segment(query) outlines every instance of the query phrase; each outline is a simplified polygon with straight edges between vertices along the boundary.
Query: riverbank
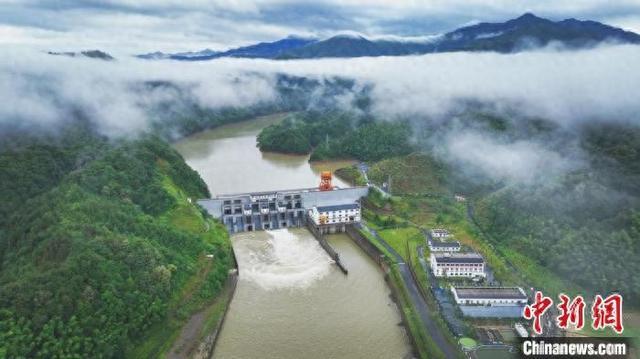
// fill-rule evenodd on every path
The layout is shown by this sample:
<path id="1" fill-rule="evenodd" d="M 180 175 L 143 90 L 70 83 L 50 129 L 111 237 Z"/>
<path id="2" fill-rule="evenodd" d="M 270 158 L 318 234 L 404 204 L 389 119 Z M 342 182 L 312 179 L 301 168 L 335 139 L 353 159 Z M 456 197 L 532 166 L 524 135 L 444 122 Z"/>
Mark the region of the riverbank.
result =
<path id="1" fill-rule="evenodd" d="M 180 358 L 207 359 L 211 357 L 219 334 L 224 322 L 237 285 L 238 277 L 237 272 L 230 274 L 224 289 L 222 293 L 205 309 L 192 317 L 189 321 L 183 328 L 179 337 L 174 343 L 172 348 L 167 357 L 170 358 Z"/>
<path id="2" fill-rule="evenodd" d="M 194 357 L 205 358 L 210 357 L 236 288 L 237 280 L 237 261 L 233 260 L 236 272 L 229 274 L 224 286 L 213 298 L 205 293 L 203 299 L 199 292 L 207 287 L 207 281 L 213 259 L 202 254 L 198 261 L 195 273 L 172 300 L 167 311 L 167 318 L 149 329 L 144 339 L 128 352 L 129 357 L 157 357 L 180 358 Z M 225 229 L 217 220 L 203 217 L 196 205 L 171 183 L 165 183 L 165 187 L 178 201 L 178 206 L 166 215 L 165 219 L 182 229 L 197 234 L 208 233 L 223 236 L 228 242 L 229 238 Z M 193 138 L 221 139 L 241 133 L 253 133 L 269 125 L 282 121 L 290 113 L 286 112 L 262 116 L 255 118 L 244 118 L 184 137 L 174 142 L 175 146 L 186 139 Z"/>
<path id="3" fill-rule="evenodd" d="M 187 268 L 192 275 L 183 279 L 179 288 L 167 304 L 164 319 L 150 327 L 143 337 L 130 348 L 125 356 L 134 358 L 147 357 L 165 357 L 174 352 L 174 357 L 187 357 L 178 354 L 185 348 L 191 351 L 191 345 L 184 340 L 174 348 L 174 344 L 184 335 L 196 338 L 203 329 L 198 326 L 204 327 L 218 311 L 212 310 L 225 301 L 221 299 L 228 287 L 228 274 L 230 268 L 235 268 L 232 250 L 226 230 L 218 221 L 205 215 L 189 196 L 166 176 L 163 181 L 163 187 L 175 200 L 175 206 L 161 216 L 161 221 L 200 238 L 205 245 L 205 251 L 199 253 L 193 268 Z M 169 268 L 170 276 L 178 276 L 180 268 Z M 216 251 L 216 246 L 220 246 L 222 250 Z M 188 328 L 183 332 L 186 324 Z M 193 320 L 191 326 L 187 325 Z"/>

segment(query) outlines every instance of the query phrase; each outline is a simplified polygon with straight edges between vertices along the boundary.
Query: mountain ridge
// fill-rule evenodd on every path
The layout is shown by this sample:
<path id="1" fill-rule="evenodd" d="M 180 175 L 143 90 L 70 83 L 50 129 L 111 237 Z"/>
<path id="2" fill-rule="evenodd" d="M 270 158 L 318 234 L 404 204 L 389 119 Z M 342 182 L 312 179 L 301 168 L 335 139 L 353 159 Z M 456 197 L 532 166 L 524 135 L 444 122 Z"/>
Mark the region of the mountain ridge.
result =
<path id="1" fill-rule="evenodd" d="M 640 35 L 592 20 L 579 20 L 572 18 L 556 21 L 539 17 L 531 13 L 526 13 L 518 17 L 502 22 L 483 22 L 459 28 L 436 37 L 432 41 L 381 39 L 367 38 L 361 35 L 339 34 L 322 40 L 290 36 L 277 41 L 260 43 L 199 56 L 195 55 L 153 53 L 137 55 L 138 58 L 148 59 L 161 58 L 186 61 L 203 61 L 226 57 L 282 59 L 347 58 L 369 56 L 399 56 L 446 52 L 469 51 L 492 51 L 502 53 L 513 53 L 543 47 L 555 43 L 570 49 L 578 49 L 589 48 L 607 42 L 631 44 L 640 44 Z"/>

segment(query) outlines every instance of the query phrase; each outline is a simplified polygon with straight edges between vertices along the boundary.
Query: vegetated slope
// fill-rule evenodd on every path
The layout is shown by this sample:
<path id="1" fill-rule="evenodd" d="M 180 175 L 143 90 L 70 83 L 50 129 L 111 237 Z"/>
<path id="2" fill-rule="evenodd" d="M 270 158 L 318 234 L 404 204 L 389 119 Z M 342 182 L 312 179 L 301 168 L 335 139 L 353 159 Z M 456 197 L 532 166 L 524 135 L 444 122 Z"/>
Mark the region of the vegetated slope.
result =
<path id="1" fill-rule="evenodd" d="M 206 186 L 199 177 L 167 143 L 155 137 L 109 142 L 88 132 L 71 136 L 67 131 L 56 145 L 46 145 L 47 139 L 22 141 L 25 145 L 2 148 L 3 169 L 0 173 L 0 184 L 10 184 L 13 174 L 21 174 L 20 183 L 11 188 L 27 187 L 1 208 L 10 215 L 2 221 L 0 243 L 2 250 L 0 278 L 0 357 L 122 357 L 126 348 L 144 336 L 147 329 L 164 318 L 188 279 L 195 274 L 205 253 L 214 254 L 213 267 L 208 271 L 206 281 L 193 296 L 193 302 L 215 296 L 226 278 L 231 259 L 228 238 L 217 231 L 206 232 L 204 215 L 185 198 L 199 198 L 209 194 Z M 48 182 L 43 176 L 52 167 L 56 169 Z M 202 230 L 185 230 L 198 225 Z"/>
<path id="2" fill-rule="evenodd" d="M 469 194 L 475 199 L 475 219 L 505 253 L 513 251 L 529 258 L 587 289 L 605 294 L 615 290 L 621 291 L 631 303 L 640 298 L 640 281 L 635 274 L 640 268 L 640 263 L 633 259 L 640 254 L 640 220 L 638 213 L 640 206 L 639 168 L 640 130 L 637 125 L 627 122 L 590 122 L 568 129 L 542 119 L 473 114 L 464 126 L 472 127 L 476 134 L 500 143 L 515 144 L 523 142 L 537 144 L 561 156 L 563 169 L 558 171 L 548 167 L 533 172 L 529 181 L 498 180 L 474 171 L 472 163 L 456 166 L 448 181 L 459 191 Z"/>
<path id="3" fill-rule="evenodd" d="M 588 288 L 604 293 L 616 290 L 622 292 L 629 303 L 636 303 L 640 295 L 640 280 L 636 274 L 640 268 L 640 263 L 636 259 L 640 252 L 640 170 L 638 166 L 640 149 L 640 130 L 632 125 L 593 124 L 585 127 L 580 135 L 580 146 L 588 155 L 589 166 L 572 171 L 555 180 L 541 183 L 535 186 L 508 186 L 480 199 L 476 211 L 478 222 L 502 244 L 525 254 L 559 273 L 564 277 Z"/>
<path id="4" fill-rule="evenodd" d="M 378 121 L 348 112 L 340 111 L 307 111 L 291 117 L 280 123 L 272 125 L 264 129 L 258 136 L 257 146 L 263 151 L 269 151 L 302 154 L 311 153 L 311 160 L 321 160 L 341 158 L 353 158 L 368 161 L 375 161 L 385 158 L 410 153 L 413 148 L 410 141 L 411 129 L 407 123 Z"/>
<path id="5" fill-rule="evenodd" d="M 620 291 L 629 305 L 637 305 L 640 294 L 640 281 L 636 274 L 640 269 L 640 262 L 636 260 L 640 251 L 640 130 L 637 125 L 626 123 L 590 123 L 568 130 L 546 120 L 471 111 L 448 122 L 432 124 L 423 135 L 418 135 L 428 146 L 428 155 L 416 154 L 383 160 L 370 166 L 369 179 L 378 185 L 391 179 L 391 190 L 394 194 L 414 196 L 462 193 L 466 195 L 473 207 L 473 216 L 495 248 L 511 261 L 530 260 L 551 270 L 561 277 L 582 287 L 594 293 L 606 294 L 612 291 Z M 473 161 L 460 163 L 452 159 L 443 149 L 451 138 L 460 137 L 469 132 L 488 140 L 506 144 L 524 141 L 541 144 L 576 164 L 560 171 L 543 168 L 533 174 L 534 180 L 524 182 L 497 178 L 475 168 Z"/>
<path id="6" fill-rule="evenodd" d="M 391 185 L 390 189 L 393 194 L 406 195 L 432 195 L 449 193 L 446 185 L 447 167 L 426 153 L 415 152 L 406 156 L 396 157 L 378 162 L 372 165 L 368 172 L 369 179 L 375 183 L 380 184 L 391 181 Z"/>
<path id="7" fill-rule="evenodd" d="M 273 100 L 257 103 L 251 106 L 241 107 L 230 106 L 214 108 L 203 107 L 198 99 L 198 95 L 193 93 L 193 89 L 183 84 L 166 81 L 148 81 L 134 85 L 137 91 L 147 97 L 165 99 L 165 100 L 151 103 L 147 110 L 151 119 L 152 132 L 163 138 L 171 140 L 178 139 L 200 131 L 226 124 L 250 119 L 259 116 L 282 112 L 313 110 L 323 110 L 336 108 L 345 95 L 354 95 L 353 105 L 364 111 L 369 105 L 368 92 L 372 89 L 367 86 L 359 87 L 354 80 L 337 77 L 314 79 L 283 74 L 277 74 L 275 81 L 275 88 L 277 95 Z M 254 76 L 261 77 L 259 73 L 244 74 L 248 78 Z"/>

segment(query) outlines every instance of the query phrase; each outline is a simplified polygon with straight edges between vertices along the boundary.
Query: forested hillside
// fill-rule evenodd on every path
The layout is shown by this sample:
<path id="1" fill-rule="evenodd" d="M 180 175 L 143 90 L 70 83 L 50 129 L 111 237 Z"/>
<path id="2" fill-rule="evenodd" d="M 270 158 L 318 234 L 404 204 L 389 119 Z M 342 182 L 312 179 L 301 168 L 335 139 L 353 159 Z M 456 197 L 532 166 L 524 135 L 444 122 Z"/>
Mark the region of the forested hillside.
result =
<path id="1" fill-rule="evenodd" d="M 367 116 L 358 115 L 348 112 L 334 110 L 332 111 L 307 111 L 288 118 L 284 121 L 265 128 L 258 136 L 258 147 L 263 151 L 300 154 L 306 154 L 311 153 L 311 160 L 321 160 L 341 158 L 351 158 L 369 161 L 376 161 L 386 158 L 410 153 L 413 148 L 410 138 L 412 129 L 408 123 L 400 122 L 388 122 L 375 120 Z"/>
<path id="2" fill-rule="evenodd" d="M 151 126 L 147 131 L 127 137 L 122 133 L 108 138 L 99 134 L 98 124 L 81 111 L 51 128 L 34 128 L 10 122 L 0 123 L 0 357 L 153 357 L 161 355 L 186 319 L 218 295 L 232 263 L 228 235 L 219 223 L 200 210 L 192 200 L 209 196 L 209 191 L 201 179 L 166 142 L 206 129 L 274 112 L 333 107 L 339 96 L 354 89 L 354 82 L 338 78 L 317 80 L 278 74 L 275 100 L 248 107 L 203 108 L 189 88 L 167 81 L 149 81 L 132 85 L 145 96 L 167 99 L 146 104 Z M 357 103 L 364 108 L 367 101 Z"/>
<path id="3" fill-rule="evenodd" d="M 640 279 L 636 274 L 640 269 L 640 263 L 637 259 L 640 254 L 640 131 L 637 127 L 620 124 L 595 124 L 585 127 L 580 134 L 580 146 L 586 153 L 588 165 L 570 172 L 560 178 L 533 186 L 506 186 L 485 196 L 480 196 L 475 212 L 479 223 L 500 245 L 527 255 L 545 266 L 558 272 L 561 276 L 593 290 L 604 293 L 616 290 L 625 294 L 627 302 L 637 304 L 640 297 Z"/>
<path id="4" fill-rule="evenodd" d="M 215 222 L 206 218 L 188 199 L 208 196 L 207 187 L 199 177 L 167 143 L 157 137 L 147 136 L 129 140 L 108 140 L 95 135 L 87 124 L 71 123 L 57 134 L 36 136 L 19 133 L 4 136 L 0 153 L 1 216 L 0 259 L 0 357 L 120 357 L 145 336 L 145 331 L 166 317 L 189 278 L 203 268 L 207 268 L 205 281 L 187 302 L 179 303 L 186 310 L 190 304 L 216 296 L 226 278 L 231 263 L 230 248 L 225 232 L 215 230 Z M 213 254 L 215 259 L 205 259 L 205 254 Z"/>
<path id="5" fill-rule="evenodd" d="M 357 86 L 355 81 L 338 77 L 326 78 L 320 80 L 282 74 L 278 74 L 275 79 L 274 88 L 276 96 L 273 100 L 261 102 L 250 106 L 229 106 L 213 108 L 203 107 L 189 88 L 169 81 L 154 81 L 136 85 L 139 91 L 149 97 L 167 98 L 165 101 L 153 102 L 148 110 L 152 118 L 152 131 L 160 137 L 171 140 L 178 139 L 196 132 L 226 124 L 250 119 L 254 117 L 281 112 L 304 111 L 312 111 L 304 117 L 317 119 L 319 111 L 331 111 L 338 106 L 342 96 L 354 96 L 351 105 L 361 111 L 367 111 L 370 105 L 368 94 L 371 89 L 367 86 L 361 87 Z M 247 76 L 260 76 L 255 73 Z"/>
<path id="6" fill-rule="evenodd" d="M 632 124 L 591 122 L 572 129 L 561 127 L 551 121 L 535 118 L 510 117 L 489 112 L 467 111 L 444 123 L 427 122 L 418 136 L 422 152 L 396 157 L 370 164 L 369 179 L 378 185 L 391 180 L 391 190 L 393 194 L 409 197 L 435 212 L 440 196 L 444 204 L 451 202 L 454 194 L 466 194 L 470 208 L 466 215 L 482 229 L 484 239 L 491 241 L 494 248 L 508 260 L 515 263 L 525 259 L 554 272 L 558 277 L 594 293 L 622 292 L 628 305 L 637 306 L 640 298 L 640 280 L 636 274 L 640 269 L 640 262 L 636 259 L 640 254 L 640 129 Z M 451 143 L 464 138 L 469 133 L 488 142 L 494 141 L 512 150 L 531 149 L 511 144 L 542 144 L 563 158 L 561 168 L 541 167 L 523 179 L 503 178 L 480 168 L 478 161 L 461 161 L 450 151 Z M 505 165 L 519 169 L 521 158 L 507 157 Z M 462 155 L 474 158 L 471 153 L 486 142 L 479 141 Z M 493 150 L 497 159 L 501 154 L 496 150 L 483 148 L 483 152 Z"/>

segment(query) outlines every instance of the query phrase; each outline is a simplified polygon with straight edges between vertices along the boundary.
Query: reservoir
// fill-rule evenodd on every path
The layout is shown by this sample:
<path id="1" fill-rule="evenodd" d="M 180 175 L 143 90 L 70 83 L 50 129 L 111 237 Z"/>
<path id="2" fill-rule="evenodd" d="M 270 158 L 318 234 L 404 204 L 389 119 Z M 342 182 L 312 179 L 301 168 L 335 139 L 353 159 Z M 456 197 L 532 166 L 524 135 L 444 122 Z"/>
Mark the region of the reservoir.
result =
<path id="1" fill-rule="evenodd" d="M 231 236 L 232 243 L 240 268 L 239 282 L 217 342 L 213 358 L 402 358 L 410 356 L 410 346 L 403 328 L 398 325 L 401 319 L 379 267 L 344 234 L 328 236 L 329 243 L 336 249 L 350 273 L 346 276 L 338 269 L 310 233 L 305 229 L 285 229 L 269 231 L 245 232 Z M 263 127 L 281 120 L 283 115 L 273 115 L 196 134 L 176 144 L 176 149 L 182 154 L 189 165 L 200 173 L 213 195 L 218 194 L 313 187 L 318 185 L 320 171 L 345 167 L 349 162 L 326 162 L 310 165 L 307 156 L 296 156 L 261 153 L 256 146 L 256 136 Z M 334 178 L 334 184 L 343 187 L 349 185 Z"/>

